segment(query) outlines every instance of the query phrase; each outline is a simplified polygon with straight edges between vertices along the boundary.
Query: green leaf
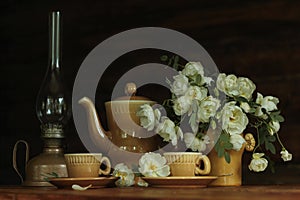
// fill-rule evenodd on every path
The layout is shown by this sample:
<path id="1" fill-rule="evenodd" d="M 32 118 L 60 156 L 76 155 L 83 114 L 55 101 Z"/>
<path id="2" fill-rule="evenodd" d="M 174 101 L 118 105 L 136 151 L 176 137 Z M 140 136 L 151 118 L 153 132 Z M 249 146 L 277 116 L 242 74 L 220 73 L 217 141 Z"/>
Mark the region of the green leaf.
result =
<path id="1" fill-rule="evenodd" d="M 259 138 L 260 144 L 263 144 L 265 142 L 266 138 L 264 132 L 263 133 L 260 129 L 259 133 L 260 131 Z"/>
<path id="2" fill-rule="evenodd" d="M 230 155 L 226 150 L 224 153 L 224 157 L 227 163 L 230 163 L 231 161 Z"/>
<path id="3" fill-rule="evenodd" d="M 167 65 L 170 66 L 172 65 L 172 61 L 174 60 L 174 56 L 171 57 L 171 59 L 170 57 Z"/>
<path id="4" fill-rule="evenodd" d="M 234 147 L 233 146 L 230 142 L 227 142 L 223 144 L 224 148 L 225 149 L 230 150 Z"/>
<path id="5" fill-rule="evenodd" d="M 277 141 L 276 140 L 276 137 L 274 135 L 270 135 L 266 138 L 268 138 L 268 141 L 273 142 Z"/>
<path id="6" fill-rule="evenodd" d="M 218 152 L 217 153 L 219 158 L 223 157 L 225 152 L 224 148 L 222 148 L 220 147 Z"/>
<path id="7" fill-rule="evenodd" d="M 196 77 L 195 81 L 198 86 L 201 85 L 202 79 L 202 77 L 199 73 Z"/>
<path id="8" fill-rule="evenodd" d="M 270 114 L 275 116 L 276 115 L 280 115 L 280 110 L 274 110 L 276 111 L 272 111 Z"/>
<path id="9" fill-rule="evenodd" d="M 220 135 L 219 140 L 224 141 L 228 141 L 229 139 L 229 135 L 226 133 L 222 132 Z"/>
<path id="10" fill-rule="evenodd" d="M 272 121 L 274 121 L 283 122 L 284 120 L 284 118 L 281 114 L 280 116 L 280 111 L 278 110 L 276 111 L 274 111 L 269 114 L 270 117 Z"/>
<path id="11" fill-rule="evenodd" d="M 256 111 L 256 109 L 254 108 L 250 108 L 249 113 L 255 113 Z"/>
<path id="12" fill-rule="evenodd" d="M 246 98 L 239 96 L 234 98 L 236 99 L 235 100 L 239 102 L 248 102 Z"/>
<path id="13" fill-rule="evenodd" d="M 276 150 L 275 146 L 271 143 L 270 142 L 266 142 L 265 145 L 266 150 L 269 150 L 272 154 L 276 154 Z"/>
<path id="14" fill-rule="evenodd" d="M 54 177 L 58 178 L 60 176 L 55 172 L 53 172 L 51 173 L 48 174 Z"/>
<path id="15" fill-rule="evenodd" d="M 168 60 L 168 56 L 166 55 L 164 55 L 160 57 L 160 60 L 165 62 L 166 61 Z"/>
<path id="16" fill-rule="evenodd" d="M 282 115 L 277 115 L 274 120 L 274 121 L 283 122 L 284 122 L 285 119 L 284 118 Z"/>
<path id="17" fill-rule="evenodd" d="M 174 59 L 173 66 L 174 69 L 178 71 L 179 63 L 178 65 L 179 61 L 179 57 L 177 54 Z"/>

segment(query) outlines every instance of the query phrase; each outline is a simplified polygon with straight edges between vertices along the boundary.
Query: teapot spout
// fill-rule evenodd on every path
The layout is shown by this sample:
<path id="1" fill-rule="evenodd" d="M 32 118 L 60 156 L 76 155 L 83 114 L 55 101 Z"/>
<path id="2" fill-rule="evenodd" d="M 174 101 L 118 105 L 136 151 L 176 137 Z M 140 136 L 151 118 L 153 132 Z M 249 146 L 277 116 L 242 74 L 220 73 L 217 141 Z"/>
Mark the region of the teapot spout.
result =
<path id="1" fill-rule="evenodd" d="M 88 125 L 91 133 L 95 133 L 99 135 L 103 138 L 105 138 L 105 132 L 106 132 L 103 128 L 101 124 L 97 114 L 96 109 L 93 102 L 87 97 L 84 97 L 78 101 L 79 104 L 83 106 L 86 110 L 88 119 Z"/>
<path id="2" fill-rule="evenodd" d="M 89 132 L 95 144 L 101 148 L 104 151 L 103 147 L 106 147 L 106 151 L 108 147 L 106 146 L 109 144 L 107 135 L 109 135 L 111 134 L 107 131 L 105 131 L 101 124 L 99 119 L 93 102 L 87 97 L 83 97 L 77 102 L 85 108 L 87 116 L 87 120 L 88 124 Z"/>
<path id="3" fill-rule="evenodd" d="M 92 101 L 87 97 L 84 97 L 78 101 L 79 104 L 83 106 L 86 110 L 88 119 L 89 128 L 91 132 L 95 133 L 95 132 L 103 138 L 105 137 L 105 131 L 99 121 L 99 119 L 94 105 Z"/>
<path id="4" fill-rule="evenodd" d="M 105 131 L 101 124 L 93 102 L 87 97 L 83 97 L 77 102 L 82 106 L 83 106 L 86 112 L 87 116 L 87 120 L 88 124 L 89 134 L 92 140 L 95 145 L 101 152 L 106 154 L 106 156 L 110 158 L 110 163 L 111 161 L 112 166 L 114 166 L 119 163 L 128 163 L 129 167 L 130 166 L 134 163 L 138 163 L 137 162 L 140 156 L 140 154 L 135 153 L 124 150 L 118 146 L 113 144 L 112 139 L 112 132 L 108 131 Z"/>

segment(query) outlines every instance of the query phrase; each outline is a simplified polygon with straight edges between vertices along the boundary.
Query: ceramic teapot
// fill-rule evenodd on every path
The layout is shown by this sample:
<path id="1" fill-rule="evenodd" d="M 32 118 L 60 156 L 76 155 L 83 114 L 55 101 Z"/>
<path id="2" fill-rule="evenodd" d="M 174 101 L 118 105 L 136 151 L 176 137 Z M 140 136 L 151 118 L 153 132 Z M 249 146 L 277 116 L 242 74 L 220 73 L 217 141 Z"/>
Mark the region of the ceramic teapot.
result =
<path id="1" fill-rule="evenodd" d="M 144 97 L 135 96 L 136 90 L 136 85 L 133 83 L 127 83 L 125 87 L 125 93 L 128 95 L 105 103 L 106 114 L 108 126 L 108 132 L 103 128 L 97 114 L 95 107 L 93 103 L 89 98 L 85 97 L 79 100 L 79 104 L 85 108 L 87 115 L 89 132 L 93 140 L 101 147 L 103 153 L 103 149 L 111 142 L 116 147 L 120 149 L 117 150 L 123 150 L 127 152 L 142 153 L 153 151 L 157 150 L 162 143 L 163 143 L 161 137 L 153 133 L 150 133 L 139 125 L 139 118 L 135 115 L 140 106 L 144 104 L 154 105 L 156 103 Z"/>

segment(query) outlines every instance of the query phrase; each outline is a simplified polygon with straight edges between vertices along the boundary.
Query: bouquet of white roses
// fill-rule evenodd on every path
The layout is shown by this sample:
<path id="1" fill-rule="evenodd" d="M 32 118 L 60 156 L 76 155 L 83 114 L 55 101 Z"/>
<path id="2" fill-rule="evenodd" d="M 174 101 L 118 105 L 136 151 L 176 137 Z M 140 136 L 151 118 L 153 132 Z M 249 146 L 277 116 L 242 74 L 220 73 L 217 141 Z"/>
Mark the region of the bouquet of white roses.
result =
<path id="1" fill-rule="evenodd" d="M 292 159 L 292 155 L 286 149 L 280 140 L 278 132 L 280 128 L 280 123 L 284 121 L 277 107 L 279 99 L 272 96 L 264 96 L 257 92 L 254 99 L 255 84 L 250 79 L 243 77 L 238 77 L 232 74 L 228 75 L 220 72 L 215 79 L 205 76 L 203 65 L 199 62 L 189 62 L 182 66 L 178 65 L 178 75 L 174 76 L 172 80 L 166 80 L 170 86 L 171 97 L 165 100 L 163 104 L 166 115 L 162 117 L 162 113 L 158 108 L 154 108 L 147 104 L 141 106 L 137 114 L 140 118 L 140 125 L 150 131 L 154 131 L 162 137 L 164 141 L 170 142 L 175 146 L 181 140 L 185 143 L 186 147 L 193 151 L 206 152 L 208 145 L 213 145 L 219 157 L 224 157 L 227 162 L 230 163 L 230 155 L 229 150 L 234 150 L 239 151 L 246 142 L 246 150 L 253 151 L 253 158 L 249 165 L 249 169 L 255 171 L 264 171 L 268 165 L 269 157 L 264 153 L 269 152 L 276 155 L 277 151 L 274 142 L 278 142 L 281 146 L 280 154 L 284 161 L 288 161 Z M 247 134 L 243 135 L 246 129 L 253 130 L 253 134 Z M 184 121 L 189 125 L 183 129 L 181 125 Z"/>

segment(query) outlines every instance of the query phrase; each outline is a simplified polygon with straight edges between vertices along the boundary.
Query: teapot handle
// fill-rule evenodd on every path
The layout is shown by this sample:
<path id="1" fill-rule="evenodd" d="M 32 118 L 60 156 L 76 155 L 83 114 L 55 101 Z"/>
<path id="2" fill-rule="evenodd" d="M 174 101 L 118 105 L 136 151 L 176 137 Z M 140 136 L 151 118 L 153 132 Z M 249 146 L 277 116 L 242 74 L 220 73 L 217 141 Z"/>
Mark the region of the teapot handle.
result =
<path id="1" fill-rule="evenodd" d="M 18 145 L 21 143 L 23 143 L 25 146 L 26 147 L 25 152 L 25 169 L 26 171 L 26 166 L 29 159 L 29 147 L 28 143 L 24 140 L 18 140 L 15 144 L 13 150 L 13 167 L 16 172 L 20 178 L 22 183 L 24 182 L 24 180 L 21 174 L 18 169 L 17 164 L 17 155 Z"/>

